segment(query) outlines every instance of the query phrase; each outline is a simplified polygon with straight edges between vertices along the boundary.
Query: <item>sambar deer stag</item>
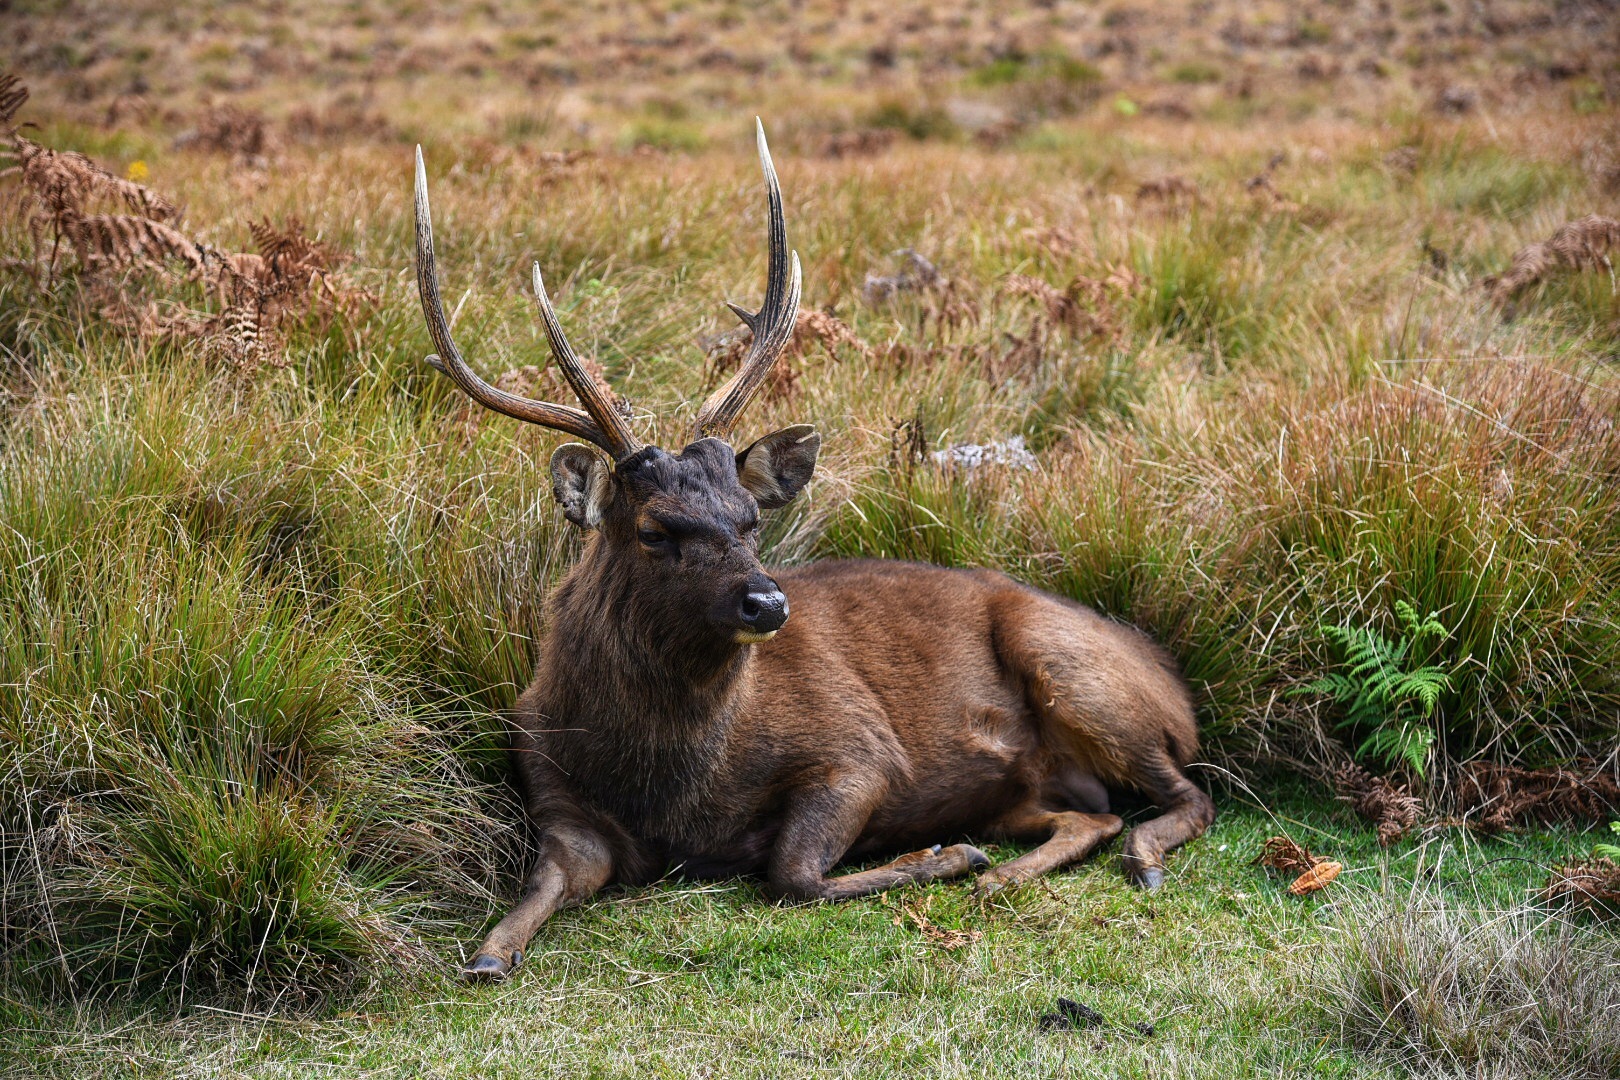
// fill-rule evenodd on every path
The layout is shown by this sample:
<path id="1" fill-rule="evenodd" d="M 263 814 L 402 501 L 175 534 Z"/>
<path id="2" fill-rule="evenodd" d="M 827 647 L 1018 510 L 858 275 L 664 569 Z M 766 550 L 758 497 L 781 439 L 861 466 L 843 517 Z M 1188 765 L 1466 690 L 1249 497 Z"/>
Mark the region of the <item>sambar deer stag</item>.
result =
<path id="1" fill-rule="evenodd" d="M 768 194 L 768 270 L 764 301 L 757 314 L 732 305 L 753 336 L 739 369 L 698 408 L 692 442 L 676 453 L 639 442 L 606 386 L 590 374 L 568 343 L 535 265 L 533 291 L 557 365 L 583 408 L 528 400 L 490 387 L 462 359 L 441 306 L 422 153 L 417 151 L 415 209 L 418 285 L 435 354 L 427 359 L 484 407 L 584 439 L 558 447 L 550 463 L 554 494 L 568 520 L 591 534 L 577 563 L 554 589 L 537 674 L 512 711 L 513 758 L 539 848 L 522 896 L 462 970 L 473 979 L 510 973 L 545 919 L 613 882 L 646 883 L 673 869 L 704 876 L 763 873 L 776 895 L 835 901 L 982 870 L 977 887 L 992 892 L 1081 860 L 1124 828 L 1109 810 L 1109 788 L 1143 793 L 1161 813 L 1132 829 L 1122 848 L 1126 872 L 1144 888 L 1162 883 L 1165 852 L 1202 833 L 1214 818 L 1213 802 L 1183 774 L 1198 748 L 1191 694 L 1168 654 L 1135 629 L 994 572 L 875 560 L 832 561 L 768 571 L 758 557 L 760 511 L 784 507 L 811 479 L 821 438 L 810 426 L 788 426 L 735 451 L 729 435 L 793 334 L 800 295 L 800 265 L 788 247 L 781 194 L 761 125 L 757 142 Z M 995 867 L 966 837 L 1039 842 L 1031 851 Z M 839 865 L 903 853 L 875 868 L 838 872 Z"/>

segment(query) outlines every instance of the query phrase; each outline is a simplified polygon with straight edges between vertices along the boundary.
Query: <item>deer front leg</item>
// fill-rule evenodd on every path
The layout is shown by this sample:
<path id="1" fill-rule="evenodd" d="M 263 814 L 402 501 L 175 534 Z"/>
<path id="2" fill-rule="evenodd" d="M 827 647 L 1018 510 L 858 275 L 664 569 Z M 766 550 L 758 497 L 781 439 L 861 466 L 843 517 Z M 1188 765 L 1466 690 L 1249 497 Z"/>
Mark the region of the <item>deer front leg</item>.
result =
<path id="1" fill-rule="evenodd" d="M 902 885 L 955 877 L 989 866 L 989 859 L 975 847 L 961 844 L 916 851 L 874 869 L 829 878 L 828 872 L 856 841 L 882 799 L 886 786 L 879 778 L 846 775 L 824 787 L 801 789 L 792 798 L 770 862 L 769 883 L 777 894 L 798 899 L 846 900 Z"/>
<path id="2" fill-rule="evenodd" d="M 604 886 L 612 875 L 613 863 L 609 845 L 594 831 L 571 826 L 558 826 L 546 829 L 540 843 L 540 855 L 516 907 L 499 922 L 461 972 L 468 980 L 487 980 L 505 977 L 521 962 L 524 950 L 543 922 L 559 909 L 581 902 Z"/>

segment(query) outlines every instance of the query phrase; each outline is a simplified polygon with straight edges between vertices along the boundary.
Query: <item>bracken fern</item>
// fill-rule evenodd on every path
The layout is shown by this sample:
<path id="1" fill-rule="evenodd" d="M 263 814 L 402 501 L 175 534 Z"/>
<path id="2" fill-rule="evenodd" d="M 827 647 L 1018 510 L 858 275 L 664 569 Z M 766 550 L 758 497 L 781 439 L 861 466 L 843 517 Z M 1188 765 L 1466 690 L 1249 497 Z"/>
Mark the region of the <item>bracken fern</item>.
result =
<path id="1" fill-rule="evenodd" d="M 1326 695 L 1344 708 L 1345 715 L 1339 726 L 1363 737 L 1355 751 L 1357 757 L 1373 756 L 1387 765 L 1403 764 L 1421 777 L 1425 773 L 1437 735 L 1431 722 L 1444 694 L 1452 689 L 1451 672 L 1445 667 L 1421 662 L 1450 634 L 1434 612 L 1422 618 L 1408 601 L 1398 600 L 1393 604 L 1400 633 L 1392 640 L 1372 627 L 1322 626 L 1322 636 L 1338 651 L 1341 668 L 1296 689 L 1293 693 Z"/>

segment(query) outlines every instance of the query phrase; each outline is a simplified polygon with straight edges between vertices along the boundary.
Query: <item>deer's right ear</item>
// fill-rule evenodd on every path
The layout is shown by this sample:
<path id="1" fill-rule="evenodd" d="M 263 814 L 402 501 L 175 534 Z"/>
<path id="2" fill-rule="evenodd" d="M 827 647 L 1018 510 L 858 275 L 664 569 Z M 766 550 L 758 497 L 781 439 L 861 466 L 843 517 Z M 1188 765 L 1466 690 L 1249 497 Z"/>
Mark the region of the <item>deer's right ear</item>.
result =
<path id="1" fill-rule="evenodd" d="M 588 529 L 600 526 L 610 493 L 610 475 L 608 463 L 598 451 L 581 443 L 567 443 L 557 448 L 550 461 L 554 497 L 562 507 L 565 517 L 577 526 Z"/>

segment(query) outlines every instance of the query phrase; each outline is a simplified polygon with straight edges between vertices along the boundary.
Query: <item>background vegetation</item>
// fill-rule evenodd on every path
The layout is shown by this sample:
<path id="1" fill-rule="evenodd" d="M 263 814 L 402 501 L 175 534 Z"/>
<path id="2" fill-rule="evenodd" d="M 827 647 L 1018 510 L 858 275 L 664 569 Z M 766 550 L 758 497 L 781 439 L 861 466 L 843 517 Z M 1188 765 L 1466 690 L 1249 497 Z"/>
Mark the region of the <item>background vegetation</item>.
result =
<path id="1" fill-rule="evenodd" d="M 1604 4 L 1050 4 L 956 13 L 918 4 L 304 4 L 25 4 L 4 14 L 5 64 L 32 88 L 19 135 L 147 185 L 184 209 L 174 227 L 210 252 L 297 252 L 303 277 L 227 278 L 163 258 L 99 258 L 55 236 L 15 178 L 0 225 L 0 1023 L 12 1061 L 37 1071 L 290 1071 L 309 1058 L 376 1071 L 499 1073 L 514 1061 L 562 1072 L 960 1072 L 1101 1067 L 1144 1076 L 1243 1071 L 1249 1049 L 1275 1072 L 1603 1068 L 1615 1036 L 1590 1019 L 1620 978 L 1560 998 L 1586 1044 L 1514 1029 L 1470 1042 L 1422 1033 L 1472 1029 L 1461 1005 L 1393 1025 L 1387 987 L 1456 972 L 1462 1002 L 1491 998 L 1463 962 L 1390 974 L 1356 926 L 1394 925 L 1406 942 L 1484 942 L 1469 919 L 1518 907 L 1552 862 L 1590 847 L 1560 830 L 1484 842 L 1436 824 L 1386 853 L 1317 794 L 1278 785 L 1276 767 L 1320 778 L 1368 744 L 1441 805 L 1456 764 L 1472 759 L 1613 769 L 1620 732 L 1618 292 L 1602 258 L 1507 287 L 1481 282 L 1573 218 L 1620 215 L 1617 19 Z M 770 526 L 778 561 L 861 554 L 994 565 L 1141 625 L 1175 650 L 1198 689 L 1221 825 L 1184 854 L 1165 899 L 1132 896 L 1107 861 L 981 911 L 948 886 L 840 909 L 771 909 L 748 884 L 659 886 L 559 918 L 516 983 L 481 998 L 439 984 L 441 965 L 509 897 L 522 837 L 500 754 L 500 714 L 529 676 L 546 593 L 578 543 L 552 506 L 543 469 L 556 436 L 473 413 L 431 368 L 409 265 L 411 144 L 427 153 L 444 285 L 470 362 L 511 389 L 557 396 L 524 282 L 539 258 L 576 345 L 599 361 L 652 439 L 679 440 L 695 399 L 735 352 L 722 299 L 752 302 L 763 285 L 762 201 L 748 122 L 757 113 L 771 133 L 811 315 L 749 431 L 810 420 L 827 435 L 818 481 Z M 1402 640 L 1397 601 L 1444 628 L 1414 643 L 1409 665 L 1446 674 L 1432 709 L 1349 710 L 1304 688 L 1343 669 L 1340 641 Z M 1354 872 L 1316 901 L 1287 898 L 1246 863 L 1277 825 L 1257 800 L 1344 852 Z M 1033 1016 L 1067 988 L 1159 1032 L 1036 1034 Z M 1023 436 L 1034 466 L 942 467 L 934 452 Z M 1412 876 L 1437 864 L 1461 870 L 1414 906 Z M 1314 987 L 1336 971 L 1339 997 L 1372 1010 L 1334 1015 Z M 1576 943 L 1612 973 L 1612 938 Z M 924 926 L 982 934 L 947 950 Z M 1439 923 L 1384 918 L 1406 908 L 1440 910 Z M 1543 925 L 1519 913 L 1515 942 Z"/>

